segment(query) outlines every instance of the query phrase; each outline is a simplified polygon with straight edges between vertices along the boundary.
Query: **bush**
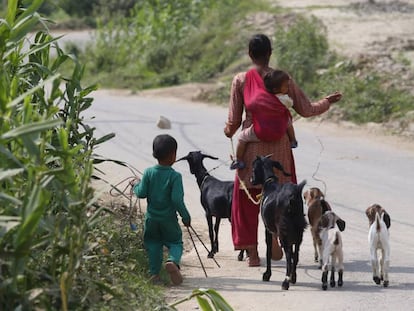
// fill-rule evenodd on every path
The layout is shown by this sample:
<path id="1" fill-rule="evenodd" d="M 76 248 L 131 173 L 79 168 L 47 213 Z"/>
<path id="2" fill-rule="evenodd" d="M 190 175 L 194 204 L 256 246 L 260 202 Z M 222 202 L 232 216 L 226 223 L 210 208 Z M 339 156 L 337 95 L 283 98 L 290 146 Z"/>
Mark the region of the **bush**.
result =
<path id="1" fill-rule="evenodd" d="M 88 68 L 93 76 L 98 76 L 103 85 L 113 87 L 127 87 L 138 89 L 177 84 L 189 81 L 200 81 L 214 77 L 244 52 L 246 34 L 234 25 L 235 21 L 241 18 L 248 8 L 243 5 L 246 1 L 227 0 L 223 1 L 212 0 L 208 1 L 184 0 L 170 2 L 146 2 L 137 4 L 131 12 L 130 17 L 99 24 L 96 44 L 88 48 L 81 58 L 88 64 Z"/>
<path id="2" fill-rule="evenodd" d="M 294 78 L 298 84 L 302 86 L 313 83 L 316 77 L 316 70 L 328 66 L 329 57 L 328 44 L 326 34 L 326 30 L 323 24 L 314 17 L 308 18 L 298 15 L 295 19 L 293 23 L 285 28 L 281 27 L 275 34 L 274 54 L 277 60 L 277 67 L 288 71 Z"/>

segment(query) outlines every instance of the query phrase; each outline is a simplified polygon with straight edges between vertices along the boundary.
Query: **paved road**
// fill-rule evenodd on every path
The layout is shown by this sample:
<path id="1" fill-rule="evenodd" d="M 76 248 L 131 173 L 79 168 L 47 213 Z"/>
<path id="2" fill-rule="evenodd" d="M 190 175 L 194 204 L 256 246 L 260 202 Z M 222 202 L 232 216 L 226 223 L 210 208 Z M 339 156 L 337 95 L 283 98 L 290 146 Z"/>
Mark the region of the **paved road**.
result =
<path id="1" fill-rule="evenodd" d="M 301 121 L 295 122 L 299 145 L 295 153 L 299 179 L 307 179 L 308 185 L 324 188 L 323 184 L 314 178 L 321 179 L 326 183 L 327 198 L 336 212 L 348 223 L 343 235 L 345 259 L 344 287 L 322 291 L 320 281 L 321 273 L 312 261 L 313 253 L 309 229 L 305 233 L 298 271 L 298 283 L 285 292 L 280 289 L 284 273 L 284 259 L 273 263 L 273 275 L 270 282 L 261 282 L 261 276 L 265 267 L 248 268 L 245 262 L 238 262 L 231 243 L 229 222 L 223 222 L 220 229 L 220 252 L 215 256 L 222 268 L 217 268 L 213 262 L 207 259 L 202 245 L 197 245 L 209 277 L 205 278 L 194 250 L 189 243 L 185 245 L 186 251 L 182 264 L 185 280 L 182 286 L 169 289 L 168 294 L 171 301 L 190 295 L 192 289 L 200 287 L 217 289 L 236 310 L 384 310 L 414 310 L 414 215 L 413 211 L 414 161 L 414 148 L 410 145 L 402 144 L 389 137 L 374 138 L 368 132 L 342 130 L 327 124 Z M 97 117 L 89 122 L 97 127 L 99 135 L 115 131 L 116 137 L 96 151 L 101 155 L 125 161 L 142 170 L 155 163 L 151 155 L 152 140 L 157 134 L 168 133 L 177 138 L 179 146 L 178 157 L 192 150 L 200 150 L 220 158 L 220 161 L 206 160 L 205 165 L 210 169 L 223 164 L 212 172 L 217 178 L 232 180 L 233 172 L 228 169 L 228 156 L 231 151 L 230 141 L 224 136 L 222 130 L 227 113 L 225 108 L 190 102 L 169 98 L 132 96 L 122 92 L 98 91 L 93 94 L 95 101 L 89 114 Z M 367 241 L 368 226 L 364 211 L 371 203 L 379 203 L 387 209 L 392 218 L 391 235 L 391 262 L 390 287 L 386 289 L 375 285 L 372 280 Z M 193 218 L 193 224 L 207 243 L 207 227 L 199 201 L 199 191 L 186 163 L 178 163 L 174 167 L 183 174 L 186 202 Z M 130 175 L 129 171 L 113 165 L 101 167 L 107 172 L 107 178 L 114 183 Z M 172 129 L 162 130 L 155 125 L 160 114 L 172 120 Z M 264 247 L 263 228 L 260 228 L 259 252 L 264 265 Z M 179 310 L 193 310 L 197 308 L 196 300 L 180 305 Z"/>

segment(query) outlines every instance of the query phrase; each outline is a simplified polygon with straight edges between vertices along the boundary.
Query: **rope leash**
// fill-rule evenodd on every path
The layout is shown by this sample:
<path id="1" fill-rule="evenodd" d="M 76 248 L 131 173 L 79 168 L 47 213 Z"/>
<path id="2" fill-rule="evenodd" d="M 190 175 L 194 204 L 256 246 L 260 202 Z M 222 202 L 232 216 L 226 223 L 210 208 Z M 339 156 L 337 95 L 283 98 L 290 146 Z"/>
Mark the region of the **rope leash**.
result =
<path id="1" fill-rule="evenodd" d="M 250 201 L 256 205 L 260 205 L 262 193 L 258 195 L 258 200 L 255 200 L 250 193 L 246 185 L 242 179 L 240 177 L 237 171 L 236 170 L 236 175 L 243 190 L 246 194 Z M 232 156 L 234 159 L 235 155 L 234 146 L 233 139 L 234 138 L 230 137 L 232 153 Z"/>

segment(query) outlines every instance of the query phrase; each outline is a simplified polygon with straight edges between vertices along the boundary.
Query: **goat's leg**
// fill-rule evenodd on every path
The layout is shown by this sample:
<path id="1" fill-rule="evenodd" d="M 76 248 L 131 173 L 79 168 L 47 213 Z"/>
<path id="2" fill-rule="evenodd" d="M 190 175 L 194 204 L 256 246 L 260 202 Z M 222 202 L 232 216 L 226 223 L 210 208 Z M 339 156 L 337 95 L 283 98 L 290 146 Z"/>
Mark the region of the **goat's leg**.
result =
<path id="1" fill-rule="evenodd" d="M 343 260 L 343 253 L 342 249 L 338 249 L 340 250 L 337 250 L 338 254 L 338 287 L 342 287 L 343 285 L 343 273 L 344 269 Z"/>
<path id="2" fill-rule="evenodd" d="M 331 257 L 331 270 L 330 281 L 330 285 L 331 287 L 335 287 L 336 286 L 335 275 L 336 256 L 336 254 L 332 254 Z"/>
<path id="3" fill-rule="evenodd" d="M 314 259 L 315 263 L 318 263 L 319 262 L 318 249 L 318 244 L 314 236 L 313 232 L 312 231 L 313 239 L 314 255 Z"/>
<path id="4" fill-rule="evenodd" d="M 371 263 L 373 275 L 373 279 L 376 284 L 380 284 L 379 269 L 378 262 L 377 251 L 375 247 L 373 246 L 372 245 L 370 249 L 371 259 Z"/>
<path id="5" fill-rule="evenodd" d="M 318 244 L 319 258 L 319 264 L 318 268 L 321 269 L 322 269 L 323 261 L 322 247 L 322 243 L 321 240 Z"/>
<path id="6" fill-rule="evenodd" d="M 238 255 L 238 261 L 242 261 L 244 257 L 244 251 L 246 250 L 240 250 L 240 251 Z"/>
<path id="7" fill-rule="evenodd" d="M 264 281 L 269 281 L 271 276 L 271 267 L 272 247 L 272 233 L 270 232 L 266 229 L 265 233 L 266 249 L 266 270 L 263 274 L 262 279 Z"/>
<path id="8" fill-rule="evenodd" d="M 296 284 L 297 275 L 296 271 L 299 258 L 299 251 L 300 247 L 298 242 L 296 245 L 295 243 L 295 249 L 293 253 L 293 259 L 292 270 L 290 276 L 290 283 L 295 284 Z"/>
<path id="9" fill-rule="evenodd" d="M 209 235 L 211 246 L 211 250 L 208 254 L 208 258 L 213 258 L 214 256 L 214 242 L 213 227 L 212 216 L 210 213 L 206 213 L 206 216 L 208 225 Z"/>
<path id="10" fill-rule="evenodd" d="M 325 246 L 327 245 L 323 245 L 323 251 L 322 255 L 323 255 L 322 259 L 323 263 L 322 268 L 322 288 L 323 290 L 327 290 L 328 286 L 328 281 L 327 283 L 329 264 L 330 252 L 328 247 Z"/>
<path id="11" fill-rule="evenodd" d="M 321 282 L 322 280 L 322 288 L 323 290 L 327 290 L 328 286 L 327 280 L 328 276 L 328 266 L 326 262 L 325 262 L 322 267 L 322 277 Z"/>
<path id="12" fill-rule="evenodd" d="M 214 232 L 215 234 L 213 248 L 212 247 L 212 252 L 217 253 L 219 250 L 218 236 L 219 228 L 220 223 L 221 219 L 220 217 L 216 217 L 216 221 L 214 227 Z"/>
<path id="13" fill-rule="evenodd" d="M 285 245 L 287 244 L 284 244 L 284 249 L 286 258 L 286 275 L 285 279 L 282 283 L 282 289 L 287 290 L 289 289 L 290 275 L 291 277 L 292 267 L 292 245 L 287 246 L 287 248 Z"/>
<path id="14" fill-rule="evenodd" d="M 383 280 L 383 285 L 384 287 L 388 287 L 389 285 L 389 280 L 388 276 L 390 259 L 390 251 L 389 245 L 383 245 L 385 246 L 382 255 L 383 256 L 382 263 L 382 271 L 384 282 Z"/>

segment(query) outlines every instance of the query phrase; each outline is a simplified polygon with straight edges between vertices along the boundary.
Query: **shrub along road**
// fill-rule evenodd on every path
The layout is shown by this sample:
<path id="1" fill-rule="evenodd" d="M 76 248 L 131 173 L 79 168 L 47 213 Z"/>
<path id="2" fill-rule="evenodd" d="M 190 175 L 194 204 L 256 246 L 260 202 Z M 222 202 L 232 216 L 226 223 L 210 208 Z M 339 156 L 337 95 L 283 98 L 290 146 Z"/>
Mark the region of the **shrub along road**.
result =
<path id="1" fill-rule="evenodd" d="M 396 307 L 402 310 L 410 310 L 414 304 L 412 293 L 414 289 L 414 229 L 412 190 L 414 175 L 414 145 L 391 136 L 376 136 L 363 129 L 349 129 L 332 124 L 301 120 L 295 123 L 299 146 L 294 152 L 299 180 L 307 179 L 307 187 L 316 186 L 325 189 L 319 179 L 326 183 L 327 198 L 335 212 L 347 222 L 343 237 L 345 260 L 344 288 L 330 288 L 324 293 L 321 288 L 321 272 L 313 261 L 313 250 L 309 228 L 305 232 L 298 269 L 298 282 L 287 291 L 281 291 L 281 284 L 285 272 L 284 259 L 273 262 L 273 274 L 269 283 L 261 281 L 265 260 L 264 228 L 260 227 L 259 254 L 262 260 L 262 267 L 248 268 L 246 262 L 238 262 L 231 242 L 230 225 L 225 219 L 221 224 L 219 237 L 220 251 L 216 256 L 220 269 L 210 260 L 201 244 L 196 243 L 208 275 L 206 279 L 190 241 L 186 240 L 182 266 L 184 281 L 181 286 L 168 289 L 168 300 L 173 301 L 188 296 L 192 290 L 199 287 L 217 289 L 236 310 L 315 310 L 373 310 L 379 308 L 390 310 Z M 219 157 L 219 161 L 205 159 L 205 165 L 209 170 L 221 165 L 210 173 L 219 178 L 232 180 L 234 172 L 229 170 L 230 141 L 222 134 L 227 112 L 226 108 L 163 97 L 147 97 L 116 91 L 98 91 L 93 94 L 95 101 L 89 113 L 96 117 L 88 123 L 98 128 L 98 134 L 116 133 L 116 137 L 96 150 L 100 155 L 125 161 L 141 170 L 155 163 L 151 155 L 152 139 L 159 133 L 169 133 L 178 140 L 178 157 L 185 155 L 190 151 L 197 150 Z M 372 203 L 380 203 L 391 214 L 391 259 L 390 288 L 385 288 L 375 285 L 372 279 L 367 238 L 368 224 L 364 211 Z M 199 193 L 194 176 L 190 174 L 187 163 L 179 162 L 173 167 L 182 173 L 185 189 L 185 200 L 193 219 L 192 224 L 208 246 L 207 226 L 199 199 Z M 116 183 L 131 174 L 128 170 L 108 164 L 101 166 L 110 181 Z M 160 114 L 172 120 L 172 129 L 162 130 L 155 126 Z M 195 310 L 198 304 L 194 299 L 178 306 L 179 310 Z"/>

